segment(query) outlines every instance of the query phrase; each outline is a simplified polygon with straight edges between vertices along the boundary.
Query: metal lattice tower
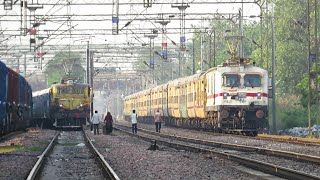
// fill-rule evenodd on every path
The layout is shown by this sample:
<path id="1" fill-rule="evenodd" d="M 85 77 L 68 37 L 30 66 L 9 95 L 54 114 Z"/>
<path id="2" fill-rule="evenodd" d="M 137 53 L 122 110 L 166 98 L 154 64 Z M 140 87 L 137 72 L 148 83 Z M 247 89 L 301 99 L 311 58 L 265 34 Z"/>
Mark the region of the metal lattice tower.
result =
<path id="1" fill-rule="evenodd" d="M 112 11 L 112 34 L 114 35 L 118 35 L 119 27 L 118 28 L 119 18 L 119 0 L 113 0 Z"/>
<path id="2" fill-rule="evenodd" d="M 186 48 L 185 44 L 186 40 L 185 35 L 185 15 L 186 17 L 185 10 L 189 7 L 190 7 L 186 2 L 185 4 L 183 0 L 182 1 L 182 3 L 180 3 L 172 4 L 172 7 L 175 7 L 179 9 L 180 13 L 180 50 L 185 50 Z"/>
<path id="3" fill-rule="evenodd" d="M 167 49 L 167 34 L 166 34 L 167 32 L 166 27 L 169 22 L 170 24 L 170 21 L 168 20 L 164 20 L 163 14 L 161 14 L 160 17 L 160 19 L 156 21 L 156 23 L 160 23 L 162 26 L 162 50 L 161 55 L 164 61 L 167 61 L 167 54 L 168 56 Z"/>

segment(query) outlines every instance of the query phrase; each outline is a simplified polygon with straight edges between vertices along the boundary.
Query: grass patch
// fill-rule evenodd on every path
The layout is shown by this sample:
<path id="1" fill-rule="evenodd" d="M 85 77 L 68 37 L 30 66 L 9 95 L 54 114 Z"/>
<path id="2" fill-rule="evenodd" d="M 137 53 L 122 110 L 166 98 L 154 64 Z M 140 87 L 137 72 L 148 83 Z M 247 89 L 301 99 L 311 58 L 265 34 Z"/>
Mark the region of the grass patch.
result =
<path id="1" fill-rule="evenodd" d="M 19 146 L 15 145 L 13 146 L 8 146 L 0 147 L 0 153 L 6 153 L 13 152 L 24 151 L 37 152 L 41 151 L 41 148 L 37 147 L 33 147 Z"/>
<path id="2" fill-rule="evenodd" d="M 47 145 L 51 142 L 47 141 L 39 141 L 38 144 L 43 145 Z"/>

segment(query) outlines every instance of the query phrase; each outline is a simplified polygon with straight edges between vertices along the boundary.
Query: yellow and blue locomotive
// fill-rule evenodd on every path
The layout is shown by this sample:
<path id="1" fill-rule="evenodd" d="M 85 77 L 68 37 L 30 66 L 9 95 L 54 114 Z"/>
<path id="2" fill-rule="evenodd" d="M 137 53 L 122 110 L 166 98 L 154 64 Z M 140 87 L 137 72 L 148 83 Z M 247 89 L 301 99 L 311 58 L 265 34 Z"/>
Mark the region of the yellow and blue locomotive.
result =
<path id="1" fill-rule="evenodd" d="M 33 110 L 33 114 L 34 120 L 36 120 L 38 124 L 40 123 L 48 127 L 75 128 L 81 128 L 90 118 L 90 105 L 92 100 L 91 93 L 91 89 L 89 85 L 81 83 L 76 83 L 71 80 L 68 80 L 53 84 L 50 88 L 40 91 L 33 93 L 33 99 L 34 103 Z"/>

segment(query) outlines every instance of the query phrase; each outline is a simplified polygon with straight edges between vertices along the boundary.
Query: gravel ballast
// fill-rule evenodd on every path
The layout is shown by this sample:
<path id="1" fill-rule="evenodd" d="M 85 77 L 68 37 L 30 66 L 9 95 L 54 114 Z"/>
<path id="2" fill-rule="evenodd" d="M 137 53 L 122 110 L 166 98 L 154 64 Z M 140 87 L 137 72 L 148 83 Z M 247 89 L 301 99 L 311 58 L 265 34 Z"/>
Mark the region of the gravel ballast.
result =
<path id="1" fill-rule="evenodd" d="M 11 180 L 24 180 L 28 175 L 30 171 L 36 162 L 38 157 L 44 150 L 54 136 L 56 132 L 52 130 L 43 130 L 32 128 L 34 129 L 28 129 L 28 131 L 13 136 L 6 140 L 0 142 L 0 179 Z"/>
<path id="2" fill-rule="evenodd" d="M 173 180 L 182 179 L 191 179 L 189 180 L 201 179 L 262 179 L 239 170 L 238 169 L 239 165 L 230 161 L 224 160 L 212 155 L 187 152 L 188 151 L 182 151 L 160 146 L 160 150 L 148 150 L 151 144 L 136 137 L 133 137 L 119 131 L 115 131 L 110 135 L 93 135 L 90 131 L 86 131 L 94 143 L 94 144 L 121 179 L 126 179 L 130 180 L 137 179 L 144 179 L 148 180 L 157 179 Z"/>
<path id="3" fill-rule="evenodd" d="M 217 135 L 211 132 L 206 132 L 188 129 L 178 128 L 166 126 L 161 129 L 161 133 L 170 135 L 174 135 L 191 138 L 199 139 L 204 140 L 221 142 L 235 144 L 247 145 L 255 147 L 259 147 L 269 149 L 279 150 L 293 152 L 310 155 L 316 156 L 320 156 L 319 146 L 305 146 L 297 144 L 292 144 L 283 142 L 279 142 L 267 140 L 260 140 L 248 138 L 244 136 L 240 135 L 232 135 L 224 134 L 226 135 L 221 134 Z M 142 123 L 138 123 L 138 128 L 143 128 L 148 130 L 155 131 L 155 125 L 144 124 Z M 119 121 L 118 123 L 126 125 L 131 125 L 126 121 Z"/>

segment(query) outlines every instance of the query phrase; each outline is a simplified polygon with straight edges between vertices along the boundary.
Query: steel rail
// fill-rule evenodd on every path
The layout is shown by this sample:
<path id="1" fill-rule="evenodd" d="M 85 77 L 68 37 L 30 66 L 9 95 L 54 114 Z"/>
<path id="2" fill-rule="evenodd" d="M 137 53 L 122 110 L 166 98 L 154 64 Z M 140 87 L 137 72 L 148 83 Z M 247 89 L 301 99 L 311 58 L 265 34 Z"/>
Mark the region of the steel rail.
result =
<path id="1" fill-rule="evenodd" d="M 60 133 L 56 133 L 56 134 L 47 147 L 44 151 L 38 158 L 37 162 L 36 163 L 30 172 L 27 178 L 27 180 L 32 180 L 36 179 L 37 175 L 38 177 L 39 169 L 42 167 L 44 159 L 51 150 L 53 147 L 54 142 L 56 141 Z"/>
<path id="2" fill-rule="evenodd" d="M 259 140 L 265 140 L 275 142 L 281 142 L 289 144 L 294 144 L 306 146 L 320 146 L 320 143 L 315 143 L 303 141 L 297 141 L 293 140 L 283 139 L 268 137 L 263 137 L 259 136 L 255 137 L 244 136 L 240 136 L 236 135 L 237 136 L 243 138 Z M 222 135 L 220 134 L 224 135 L 235 136 L 231 134 L 229 134 L 215 133 L 215 135 Z"/>
<path id="3" fill-rule="evenodd" d="M 287 179 L 309 180 L 320 180 L 320 177 L 305 173 L 301 172 L 291 169 L 264 162 L 243 157 L 223 152 L 220 152 L 208 149 L 196 147 L 191 146 L 177 143 L 168 142 L 161 140 L 155 140 L 152 138 L 147 137 L 139 135 L 134 135 L 146 141 L 154 143 L 152 142 L 156 141 L 157 145 L 158 144 L 177 149 L 181 149 L 197 153 L 199 152 L 203 152 L 207 153 L 214 154 L 225 159 L 226 159 L 237 162 L 247 167 L 261 171 L 267 173 L 280 177 L 289 178 Z M 132 135 L 132 133 L 115 127 L 117 129 L 125 133 Z"/>
<path id="4" fill-rule="evenodd" d="M 253 138 L 251 139 L 263 140 L 261 139 L 275 142 L 282 142 L 290 144 L 295 144 L 307 146 L 319 146 L 320 148 L 320 144 L 318 143 L 305 142 L 301 141 L 290 140 L 282 139 L 277 139 L 269 137 L 250 137 L 250 139 Z"/>
<path id="5" fill-rule="evenodd" d="M 100 154 L 91 141 L 91 140 L 85 132 L 83 130 L 85 137 L 86 141 L 89 143 L 90 147 L 90 148 L 92 151 L 97 157 L 103 167 L 105 171 L 112 180 L 120 180 L 120 179 L 116 173 L 115 173 L 111 167 L 106 161 L 104 158 L 105 157 L 101 154 Z"/>
<path id="6" fill-rule="evenodd" d="M 161 137 L 174 139 L 185 142 L 189 142 L 203 145 L 219 147 L 224 148 L 228 148 L 237 150 L 248 151 L 257 152 L 261 154 L 267 154 L 276 156 L 289 158 L 293 158 L 297 160 L 301 160 L 318 164 L 320 164 L 320 158 L 319 156 L 315 156 L 303 154 L 292 152 L 277 150 L 268 149 L 257 147 L 248 146 L 235 144 L 219 142 L 215 141 L 209 141 L 198 139 L 189 138 L 185 137 L 168 135 L 169 134 L 161 134 L 144 129 L 140 129 L 140 131 L 154 135 L 160 136 Z M 123 127 L 130 128 L 127 126 L 121 125 L 119 126 L 125 126 Z"/>

